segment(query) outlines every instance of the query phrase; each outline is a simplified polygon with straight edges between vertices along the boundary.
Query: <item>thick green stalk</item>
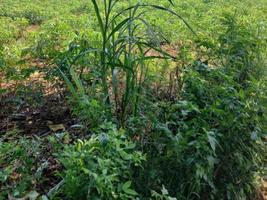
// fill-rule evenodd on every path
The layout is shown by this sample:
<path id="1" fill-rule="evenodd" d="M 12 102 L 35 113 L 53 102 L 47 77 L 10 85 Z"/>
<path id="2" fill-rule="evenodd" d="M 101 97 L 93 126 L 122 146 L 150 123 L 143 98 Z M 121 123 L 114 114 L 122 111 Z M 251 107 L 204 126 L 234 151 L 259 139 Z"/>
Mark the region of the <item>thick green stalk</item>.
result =
<path id="1" fill-rule="evenodd" d="M 108 23 L 110 12 L 110 5 L 112 0 L 109 0 L 108 9 L 106 6 L 106 0 L 104 0 L 105 8 L 105 22 L 102 20 L 98 5 L 96 1 L 97 0 L 92 0 L 97 18 L 99 26 L 101 31 L 102 39 L 102 50 L 100 56 L 101 77 L 104 96 L 104 101 L 107 106 L 110 107 L 110 103 L 109 96 L 107 78 L 107 73 L 106 58 L 106 54 L 105 52 L 107 48 L 106 47 L 107 39 Z"/>
<path id="2" fill-rule="evenodd" d="M 124 123 L 127 110 L 127 108 L 129 105 L 131 96 L 133 96 L 135 95 L 130 93 L 134 92 L 132 90 L 132 85 L 134 72 L 132 60 L 132 51 L 133 47 L 132 40 L 133 35 L 132 26 L 133 19 L 132 12 L 133 11 L 129 10 L 129 19 L 127 27 L 128 27 L 128 37 L 129 39 L 128 44 L 128 48 L 126 53 L 125 54 L 125 64 L 126 64 L 128 69 L 131 71 L 127 70 L 126 75 L 126 80 L 124 97 L 122 107 L 122 115 L 121 119 L 122 125 L 122 127 Z M 129 0 L 129 7 L 131 7 L 131 0 Z"/>

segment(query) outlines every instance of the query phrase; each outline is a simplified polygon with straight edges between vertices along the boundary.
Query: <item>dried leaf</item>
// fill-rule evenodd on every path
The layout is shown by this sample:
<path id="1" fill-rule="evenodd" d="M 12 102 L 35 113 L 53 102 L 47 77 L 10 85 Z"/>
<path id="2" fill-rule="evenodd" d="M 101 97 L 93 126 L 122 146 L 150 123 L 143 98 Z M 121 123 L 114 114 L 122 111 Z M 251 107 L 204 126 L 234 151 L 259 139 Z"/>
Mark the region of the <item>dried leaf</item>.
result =
<path id="1" fill-rule="evenodd" d="M 53 125 L 49 125 L 50 130 L 54 131 L 52 132 L 63 131 L 61 130 L 65 131 L 65 128 L 63 124 L 55 124 Z"/>

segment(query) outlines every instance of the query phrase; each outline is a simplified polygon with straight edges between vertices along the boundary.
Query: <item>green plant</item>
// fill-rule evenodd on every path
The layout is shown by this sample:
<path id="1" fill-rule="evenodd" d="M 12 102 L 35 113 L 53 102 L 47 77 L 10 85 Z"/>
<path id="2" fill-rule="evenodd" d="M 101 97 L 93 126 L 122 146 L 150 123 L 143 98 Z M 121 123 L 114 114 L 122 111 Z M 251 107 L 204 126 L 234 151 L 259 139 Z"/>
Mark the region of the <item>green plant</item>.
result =
<path id="1" fill-rule="evenodd" d="M 260 76 L 262 72 L 264 67 L 263 67 L 265 63 L 263 62 L 262 55 L 266 46 L 266 38 L 261 38 L 261 26 L 259 25 L 255 28 L 259 33 L 252 32 L 251 29 L 246 27 L 247 24 L 243 22 L 238 22 L 235 16 L 226 13 L 222 21 L 223 24 L 226 28 L 225 32 L 219 36 L 218 40 L 220 44 L 220 48 L 218 50 L 218 54 L 223 62 L 222 64 L 226 67 L 233 71 L 233 69 L 236 76 L 235 79 L 239 82 L 242 87 L 246 87 L 246 82 L 252 77 Z"/>
<path id="2" fill-rule="evenodd" d="M 36 164 L 38 155 L 41 151 L 40 143 L 39 141 L 29 140 L 25 138 L 18 137 L 19 132 L 16 130 L 5 133 L 6 138 L 16 137 L 17 142 L 11 141 L 6 142 L 0 141 L 0 168 L 1 166 L 0 176 L 1 190 L 0 199 L 7 199 L 8 194 L 15 197 L 21 197 L 27 194 L 31 189 L 41 178 L 42 169 L 37 167 Z"/>
<path id="3" fill-rule="evenodd" d="M 139 175 L 135 182 L 142 182 L 145 186 L 137 188 L 137 191 L 147 196 L 150 189 L 156 190 L 159 184 L 165 185 L 171 195 L 181 199 L 243 199 L 253 193 L 255 184 L 255 177 L 261 170 L 265 153 L 264 144 L 262 140 L 264 133 L 264 125 L 266 121 L 266 110 L 250 95 L 256 91 L 252 84 L 251 89 L 246 91 L 234 89 L 234 86 L 240 84 L 233 81 L 233 75 L 228 75 L 223 68 L 212 69 L 208 68 L 203 68 L 198 65 L 192 69 L 188 69 L 185 76 L 185 86 L 180 100 L 173 103 L 161 103 L 159 107 L 161 110 L 153 130 L 141 141 L 146 141 L 143 148 L 147 155 L 147 161 L 144 165 L 144 170 L 140 170 Z M 257 96 L 264 100 L 263 96 Z M 258 88 L 259 91 L 263 90 Z"/>
<path id="4" fill-rule="evenodd" d="M 233 38 L 227 40 L 227 45 L 221 45 L 215 57 L 220 56 L 222 51 L 229 54 L 219 58 L 227 65 L 221 66 L 208 65 L 213 61 L 203 62 L 199 59 L 189 67 L 183 70 L 183 85 L 179 100 L 172 102 L 158 102 L 154 112 L 157 116 L 150 134 L 144 139 L 143 149 L 147 154 L 147 162 L 144 166 L 144 170 L 140 170 L 139 176 L 135 181 L 144 183 L 145 187 L 136 188 L 138 192 L 143 194 L 147 197 L 151 188 L 157 190 L 159 184 L 163 184 L 172 196 L 182 199 L 244 199 L 248 197 L 255 191 L 256 177 L 262 170 L 266 149 L 263 143 L 266 126 L 266 93 L 265 88 L 266 80 L 262 75 L 266 73 L 262 67 L 261 53 L 264 52 L 262 44 L 257 43 L 256 36 L 251 33 L 243 26 L 231 26 L 231 35 L 222 32 L 223 36 Z M 254 45 L 254 52 L 253 52 L 250 45 Z M 240 55 L 236 52 L 246 52 Z M 246 76 L 239 76 L 245 72 Z M 243 34 L 232 34 L 232 32 Z M 226 30 L 229 31 L 228 24 Z"/>
<path id="5" fill-rule="evenodd" d="M 161 194 L 157 193 L 156 191 L 152 191 L 152 196 L 153 198 L 151 199 L 160 200 L 176 200 L 178 199 L 169 196 L 169 193 L 163 185 L 162 187 Z"/>
<path id="6" fill-rule="evenodd" d="M 95 54 L 95 63 L 98 67 L 99 76 L 101 80 L 102 93 L 101 98 L 105 105 L 106 109 L 106 115 L 110 118 L 114 109 L 115 110 L 117 118 L 121 126 L 124 126 L 127 114 L 130 113 L 137 117 L 140 98 L 142 91 L 142 86 L 146 79 L 148 70 L 146 61 L 157 58 L 162 59 L 168 59 L 173 57 L 163 50 L 162 51 L 158 42 L 151 43 L 150 39 L 152 38 L 157 40 L 158 36 L 146 20 L 144 16 L 145 12 L 144 9 L 150 8 L 167 12 L 181 20 L 193 31 L 186 21 L 182 17 L 171 10 L 162 6 L 138 3 L 134 4 L 129 3 L 128 7 L 122 9 L 117 12 L 114 11 L 119 1 L 113 0 L 105 0 L 100 3 L 94 0 L 92 0 L 98 25 L 101 35 L 101 40 L 100 47 L 82 49 L 81 53 L 77 57 L 85 56 L 85 54 Z M 65 57 L 64 60 L 68 60 L 68 69 L 72 68 L 75 63 L 76 59 Z M 157 56 L 146 56 L 146 52 L 148 49 L 152 49 L 160 54 Z M 71 80 L 66 81 L 66 76 L 64 79 L 72 89 L 72 94 L 75 90 L 75 87 L 70 86 Z M 149 34 L 144 35 L 140 31 L 145 29 Z M 104 12 L 100 12 L 102 8 Z"/>
<path id="7" fill-rule="evenodd" d="M 24 17 L 28 20 L 31 25 L 39 25 L 45 20 L 44 17 L 45 16 L 43 16 L 39 13 L 38 12 L 33 10 L 31 10 L 27 11 L 29 10 L 25 11 L 22 15 Z"/>
<path id="8" fill-rule="evenodd" d="M 0 47 L 0 69 L 4 67 L 5 65 L 4 56 L 4 52 L 3 54 L 4 49 L 2 45 Z"/>
<path id="9" fill-rule="evenodd" d="M 266 157 L 266 143 L 267 117 L 266 46 L 267 42 L 266 15 L 267 1 L 233 0 L 221 1 L 199 0 L 174 1 L 168 0 L 133 0 L 129 1 L 109 0 L 91 0 L 89 5 L 87 0 L 51 0 L 41 1 L 1 0 L 0 13 L 0 59 L 1 75 L 0 102 L 4 109 L 0 111 L 0 182 L 1 188 L 0 199 L 14 198 L 29 199 L 28 191 L 32 189 L 46 194 L 40 198 L 65 199 L 187 199 L 227 199 L 239 200 L 248 199 L 257 188 L 257 177 L 265 175 L 262 166 Z M 27 114 L 26 125 L 23 121 L 16 122 L 20 127 L 33 126 L 40 122 L 42 128 L 52 122 L 39 120 L 39 105 L 45 102 L 48 96 L 38 83 L 28 84 L 34 71 L 47 73 L 48 82 L 58 81 L 58 76 L 62 76 L 71 94 L 63 92 L 54 96 L 63 94 L 72 102 L 73 120 L 64 119 L 64 124 L 67 130 L 48 137 L 49 144 L 41 145 L 38 137 L 28 138 L 29 133 L 25 130 L 27 137 L 20 138 L 21 133 L 15 130 L 6 133 L 5 123 L 10 129 L 9 110 L 15 110 Z M 184 26 L 183 15 L 197 33 L 199 37 L 193 37 L 189 26 Z M 13 83 L 17 85 L 15 95 L 7 86 Z M 53 159 L 52 153 L 56 154 L 62 165 Z M 117 129 L 107 121 L 125 129 L 125 131 Z M 54 173 L 62 174 L 62 181 L 55 177 Z M 86 130 L 87 134 L 80 134 L 79 127 Z M 37 112 L 28 117 L 37 107 Z M 41 120 L 43 115 L 51 113 L 41 112 Z M 69 144 L 77 139 L 76 144 Z M 43 168 L 46 173 L 41 176 Z M 63 86 L 57 83 L 56 88 Z M 54 92 L 66 89 L 60 88 Z M 24 110 L 25 103 L 29 104 Z"/>
<path id="10" fill-rule="evenodd" d="M 141 162 L 144 161 L 144 156 L 139 152 L 135 150 L 135 144 L 129 140 L 123 130 L 116 130 L 115 126 L 109 123 L 105 124 L 100 127 L 104 131 L 92 136 L 89 140 L 77 141 L 75 145 L 71 145 L 66 147 L 63 153 L 59 154 L 59 158 L 65 169 L 63 173 L 64 182 L 63 191 L 67 196 L 68 198 L 75 199 L 135 199 L 138 195 L 135 191 L 132 186 L 133 172 L 134 168 L 141 166 Z"/>

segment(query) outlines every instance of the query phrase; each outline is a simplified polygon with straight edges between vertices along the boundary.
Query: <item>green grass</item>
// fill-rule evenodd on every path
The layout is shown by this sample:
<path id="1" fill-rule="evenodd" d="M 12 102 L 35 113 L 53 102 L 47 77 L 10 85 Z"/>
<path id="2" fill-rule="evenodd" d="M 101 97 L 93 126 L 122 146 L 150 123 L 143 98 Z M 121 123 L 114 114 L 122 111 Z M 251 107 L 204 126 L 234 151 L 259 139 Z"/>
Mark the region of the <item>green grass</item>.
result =
<path id="1" fill-rule="evenodd" d="M 0 29 L 1 33 L 0 40 L 0 44 L 6 48 L 6 54 L 5 59 L 8 61 L 15 61 L 8 56 L 11 54 L 16 54 L 16 60 L 19 60 L 21 51 L 25 48 L 34 46 L 38 40 L 42 40 L 45 35 L 51 42 L 56 44 L 47 45 L 47 51 L 58 50 L 63 50 L 67 47 L 68 43 L 76 37 L 76 33 L 79 32 L 79 35 L 85 35 L 92 42 L 98 42 L 97 39 L 100 32 L 97 23 L 93 8 L 88 1 L 69 1 L 61 0 L 55 1 L 51 0 L 41 1 L 33 1 L 29 0 L 21 1 L 2 0 L 0 4 Z M 267 4 L 264 0 L 253 2 L 247 0 L 243 1 L 236 1 L 232 0 L 226 1 L 219 1 L 190 0 L 186 1 L 174 1 L 175 6 L 174 10 L 188 21 L 201 38 L 207 39 L 212 38 L 223 30 L 219 22 L 224 13 L 241 13 L 239 20 L 254 26 L 257 23 L 262 23 L 262 27 L 266 26 L 265 11 L 267 8 Z M 146 17 L 151 23 L 160 27 L 159 31 L 162 30 L 170 42 L 174 42 L 185 39 L 193 40 L 194 36 L 182 22 L 166 13 L 160 14 L 156 11 L 146 15 Z M 34 19 L 38 22 L 39 28 L 30 33 L 27 32 L 22 35 L 23 31 L 27 30 L 27 27 L 34 23 Z M 127 7 L 127 1 L 122 1 L 117 4 L 117 9 Z M 158 5 L 158 1 L 152 0 L 143 0 L 146 2 Z M 162 5 L 171 6 L 167 1 L 162 1 Z M 23 41 L 19 38 L 23 37 Z M 136 2 L 133 0 L 132 3 Z M 49 52 L 44 53 L 49 54 Z"/>

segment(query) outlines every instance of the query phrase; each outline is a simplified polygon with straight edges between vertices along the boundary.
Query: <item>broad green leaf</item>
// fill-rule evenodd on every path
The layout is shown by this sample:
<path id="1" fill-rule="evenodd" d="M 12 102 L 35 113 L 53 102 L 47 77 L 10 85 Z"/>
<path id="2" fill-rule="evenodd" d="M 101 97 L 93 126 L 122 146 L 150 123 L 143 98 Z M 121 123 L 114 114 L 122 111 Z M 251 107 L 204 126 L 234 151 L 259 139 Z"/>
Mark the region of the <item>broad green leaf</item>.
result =
<path id="1" fill-rule="evenodd" d="M 138 196 L 137 192 L 131 189 L 130 190 L 131 182 L 132 181 L 127 181 L 127 182 L 123 184 L 122 189 L 124 192 L 130 195 L 136 196 L 137 194 Z"/>

